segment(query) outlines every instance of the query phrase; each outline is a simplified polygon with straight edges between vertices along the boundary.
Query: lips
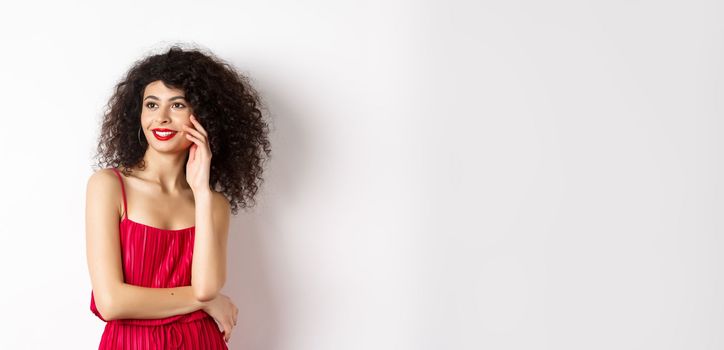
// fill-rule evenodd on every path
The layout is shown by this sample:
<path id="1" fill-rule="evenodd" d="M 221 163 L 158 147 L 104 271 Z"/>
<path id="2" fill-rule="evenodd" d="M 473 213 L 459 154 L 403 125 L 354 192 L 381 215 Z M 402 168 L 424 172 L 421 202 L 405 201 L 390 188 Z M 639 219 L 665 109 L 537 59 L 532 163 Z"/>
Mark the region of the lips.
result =
<path id="1" fill-rule="evenodd" d="M 177 131 L 169 129 L 163 128 L 157 128 L 152 130 L 154 137 L 161 141 L 165 141 L 170 139 L 174 137 L 177 133 Z"/>

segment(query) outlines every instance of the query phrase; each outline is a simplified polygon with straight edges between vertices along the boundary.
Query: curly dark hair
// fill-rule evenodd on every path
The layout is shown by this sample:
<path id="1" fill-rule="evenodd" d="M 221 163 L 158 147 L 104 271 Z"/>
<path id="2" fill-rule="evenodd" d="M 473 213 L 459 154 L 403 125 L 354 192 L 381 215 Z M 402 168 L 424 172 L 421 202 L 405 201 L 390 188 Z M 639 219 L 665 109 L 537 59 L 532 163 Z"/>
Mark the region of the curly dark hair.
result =
<path id="1" fill-rule="evenodd" d="M 248 78 L 237 71 L 231 64 L 197 48 L 185 49 L 176 44 L 163 53 L 148 56 L 137 61 L 117 84 L 104 112 L 98 144 L 97 165 L 101 168 L 113 167 L 120 168 L 126 176 L 131 173 L 133 167 L 146 168 L 143 159 L 148 144 L 144 137 L 139 142 L 138 134 L 144 89 L 149 83 L 160 80 L 167 86 L 183 90 L 187 101 L 192 106 L 194 114 L 208 133 L 208 140 L 212 154 L 210 169 L 210 187 L 224 195 L 230 203 L 232 213 L 236 215 L 239 207 L 246 208 L 255 205 L 255 196 L 263 181 L 262 174 L 265 162 L 271 157 L 271 146 L 268 138 L 269 128 L 263 117 L 261 98 L 251 85 Z"/>

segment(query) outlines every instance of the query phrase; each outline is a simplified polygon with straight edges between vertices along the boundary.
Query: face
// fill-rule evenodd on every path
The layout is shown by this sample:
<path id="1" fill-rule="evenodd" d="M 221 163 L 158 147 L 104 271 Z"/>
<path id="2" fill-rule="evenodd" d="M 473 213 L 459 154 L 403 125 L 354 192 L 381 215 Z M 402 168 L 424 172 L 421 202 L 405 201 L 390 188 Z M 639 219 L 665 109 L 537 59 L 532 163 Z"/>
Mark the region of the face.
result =
<path id="1" fill-rule="evenodd" d="M 168 87 L 160 80 L 148 84 L 145 89 L 142 102 L 141 125 L 149 146 L 160 151 L 169 152 L 186 150 L 194 143 L 185 136 L 183 125 L 194 127 L 189 118 L 193 111 L 186 100 L 183 90 Z"/>

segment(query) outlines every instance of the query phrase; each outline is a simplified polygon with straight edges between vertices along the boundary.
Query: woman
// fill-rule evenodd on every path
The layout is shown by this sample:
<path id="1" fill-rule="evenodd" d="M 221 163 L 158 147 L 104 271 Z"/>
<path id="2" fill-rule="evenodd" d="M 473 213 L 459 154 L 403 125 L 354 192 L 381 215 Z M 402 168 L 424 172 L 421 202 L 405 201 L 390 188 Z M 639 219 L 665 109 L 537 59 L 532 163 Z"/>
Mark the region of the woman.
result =
<path id="1" fill-rule="evenodd" d="M 271 154 L 267 125 L 262 117 L 260 99 L 246 78 L 212 54 L 195 49 L 186 50 L 174 45 L 166 52 L 137 61 L 115 88 L 103 117 L 97 155 L 99 168 L 88 179 L 86 198 L 86 243 L 89 270 L 92 284 L 91 311 L 106 323 L 98 349 L 226 349 L 239 311 L 230 298 L 219 292 L 227 280 L 226 253 L 230 214 L 251 205 L 262 181 L 263 164 Z"/>

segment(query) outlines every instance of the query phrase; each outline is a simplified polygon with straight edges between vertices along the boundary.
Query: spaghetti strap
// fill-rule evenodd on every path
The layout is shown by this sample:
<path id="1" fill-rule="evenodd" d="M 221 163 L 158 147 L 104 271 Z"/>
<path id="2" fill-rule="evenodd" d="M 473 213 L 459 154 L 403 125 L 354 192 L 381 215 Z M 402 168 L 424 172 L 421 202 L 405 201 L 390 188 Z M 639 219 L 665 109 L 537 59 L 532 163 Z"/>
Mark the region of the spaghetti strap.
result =
<path id="1" fill-rule="evenodd" d="M 111 168 L 116 174 L 118 177 L 121 184 L 122 193 L 124 209 L 124 213 L 122 217 L 125 216 L 127 217 L 127 207 L 126 198 L 125 189 L 121 174 L 119 172 L 116 168 Z"/>

